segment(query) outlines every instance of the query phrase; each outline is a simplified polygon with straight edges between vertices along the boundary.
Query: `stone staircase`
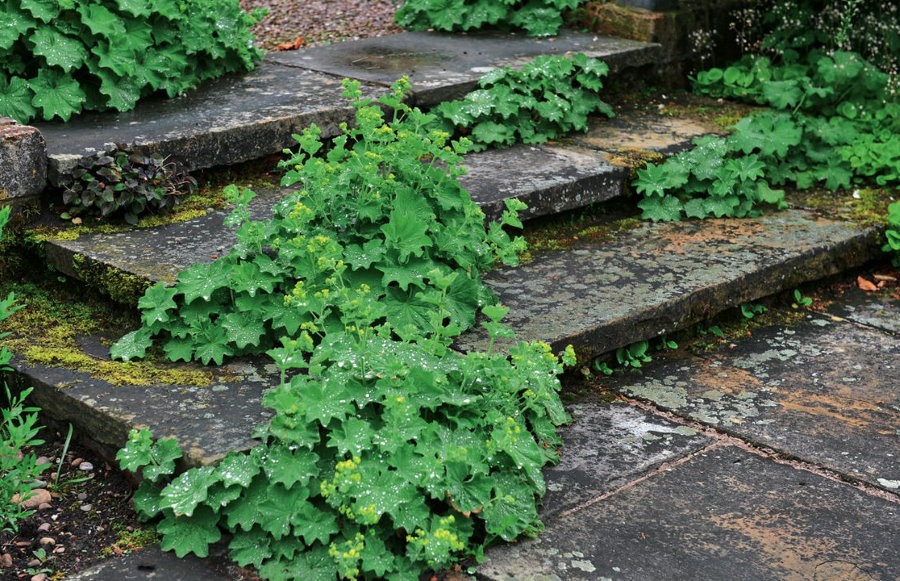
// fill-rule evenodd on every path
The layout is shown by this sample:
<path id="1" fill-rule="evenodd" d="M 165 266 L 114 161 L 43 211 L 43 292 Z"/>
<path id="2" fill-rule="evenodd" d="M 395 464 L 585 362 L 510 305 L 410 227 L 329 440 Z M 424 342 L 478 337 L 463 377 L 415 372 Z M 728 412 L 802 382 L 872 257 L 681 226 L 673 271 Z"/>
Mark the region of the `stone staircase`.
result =
<path id="1" fill-rule="evenodd" d="M 878 255 L 879 232 L 796 208 L 751 219 L 655 224 L 626 219 L 599 225 L 592 236 L 561 250 L 540 252 L 524 265 L 492 271 L 485 279 L 511 311 L 507 321 L 520 338 L 549 341 L 557 351 L 572 343 L 584 364 L 619 347 L 682 329 L 736 306 L 861 266 Z M 458 37 L 426 33 L 406 33 L 271 56 L 251 75 L 221 80 L 178 100 L 147 103 L 125 114 L 85 116 L 65 125 L 38 125 L 47 141 L 51 182 L 70 171 L 75 161 L 110 142 L 131 142 L 152 153 L 176 156 L 195 169 L 240 162 L 279 152 L 293 143 L 290 136 L 314 121 L 330 136 L 352 114 L 339 97 L 341 76 L 361 80 L 366 94 L 377 95 L 401 75 L 410 75 L 415 103 L 426 107 L 462 95 L 491 67 L 519 64 L 536 55 L 578 51 L 607 60 L 615 74 L 643 73 L 654 64 L 657 45 L 570 32 L 552 41 L 493 35 Z M 563 463 L 548 472 L 549 492 L 542 512 L 551 529 L 545 540 L 491 550 L 478 579 L 547 579 L 658 578 L 667 568 L 703 578 L 702 558 L 681 569 L 642 563 L 624 548 L 605 561 L 594 545 L 594 521 L 578 521 L 579 508 L 594 504 L 622 489 L 628 502 L 606 509 L 604 535 L 642 535 L 641 524 L 630 525 L 628 510 L 661 519 L 631 487 L 655 475 L 659 498 L 712 473 L 749 490 L 744 511 L 763 501 L 772 481 L 790 481 L 793 468 L 772 464 L 720 433 L 705 432 L 706 416 L 663 417 L 650 408 L 581 398 L 570 406 L 576 422 L 566 430 Z M 61 422 L 70 422 L 109 457 L 123 444 L 130 428 L 148 426 L 157 437 L 177 436 L 189 465 L 212 464 L 228 452 L 252 447 L 251 428 L 267 419 L 259 397 L 275 381 L 274 367 L 263 360 L 237 360 L 207 372 L 205 385 L 121 385 L 90 371 L 30 363 L 19 356 L 14 362 L 24 384 L 35 386 L 33 401 Z M 551 223 L 558 214 L 612 201 L 632 207 L 627 185 L 638 162 L 620 152 L 637 149 L 665 154 L 687 147 L 693 137 L 719 130 L 714 124 L 659 115 L 634 114 L 611 120 L 594 119 L 589 133 L 541 146 L 522 146 L 467 155 L 464 184 L 489 217 L 498 215 L 506 198 L 520 198 L 530 206 L 525 217 Z M 172 282 L 179 270 L 222 254 L 234 239 L 222 222 L 226 212 L 213 212 L 199 218 L 158 227 L 45 241 L 47 261 L 61 273 L 87 284 L 113 280 Z M 856 496 L 830 480 L 813 486 L 820 497 L 858 507 Z M 261 190 L 252 212 L 264 217 L 284 190 Z M 867 498 L 861 513 L 896 512 L 896 501 Z M 723 492 L 711 489 L 698 492 L 692 503 L 720 506 Z M 106 358 L 95 337 L 79 338 L 83 351 L 100 360 Z M 478 348 L 485 340 L 474 331 L 460 339 L 459 348 Z M 753 571 L 781 572 L 778 567 L 752 562 Z M 871 534 L 896 534 L 896 527 L 877 525 Z M 754 466 L 752 478 L 736 472 L 739 466 Z M 670 540 L 654 538 L 655 550 L 663 551 Z M 631 398 L 649 394 L 630 391 L 624 384 L 620 392 Z M 145 578 L 118 570 L 116 579 Z M 681 407 L 653 404 L 681 414 Z M 173 368 L 195 370 L 200 366 L 180 365 Z M 665 470 L 687 464 L 670 476 Z M 847 516 L 835 507 L 833 519 Z"/>

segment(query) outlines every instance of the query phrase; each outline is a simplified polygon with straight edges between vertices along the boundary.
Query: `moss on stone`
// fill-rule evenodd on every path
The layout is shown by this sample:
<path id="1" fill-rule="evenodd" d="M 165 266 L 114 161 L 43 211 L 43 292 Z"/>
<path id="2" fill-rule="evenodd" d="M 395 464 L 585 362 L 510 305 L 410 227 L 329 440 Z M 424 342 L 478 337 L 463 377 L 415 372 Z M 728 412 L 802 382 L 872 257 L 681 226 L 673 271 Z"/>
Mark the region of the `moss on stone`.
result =
<path id="1" fill-rule="evenodd" d="M 606 205 L 597 205 L 563 214 L 532 221 L 527 224 L 524 234 L 529 249 L 522 255 L 522 262 L 529 262 L 541 253 L 570 248 L 580 243 L 599 244 L 611 241 L 618 233 L 633 229 L 641 224 L 639 218 L 633 216 L 627 217 L 616 217 L 617 210 Z"/>
<path id="2" fill-rule="evenodd" d="M 216 380 L 211 372 L 188 365 L 178 365 L 165 362 L 157 355 L 138 362 L 118 362 L 87 352 L 78 342 L 83 337 L 117 336 L 138 325 L 133 314 L 115 309 L 84 297 L 75 296 L 58 286 L 49 288 L 30 283 L 16 284 L 6 283 L 0 286 L 0 294 L 15 293 L 17 303 L 23 307 L 4 323 L 4 330 L 11 333 L 3 342 L 10 350 L 24 357 L 27 363 L 66 368 L 86 374 L 114 385 L 135 385 L 142 386 L 165 385 L 209 386 Z"/>
<path id="3" fill-rule="evenodd" d="M 92 287 L 97 289 L 117 302 L 126 305 L 135 305 L 152 282 L 143 277 L 126 273 L 120 270 L 90 259 L 80 254 L 74 254 L 72 258 L 72 267 L 77 278 Z"/>
<path id="4" fill-rule="evenodd" d="M 837 192 L 821 188 L 813 188 L 806 190 L 789 192 L 787 198 L 791 205 L 820 212 L 832 218 L 848 220 L 864 226 L 886 226 L 887 208 L 892 201 L 892 192 L 886 188 L 859 188 L 852 193 L 841 191 Z"/>

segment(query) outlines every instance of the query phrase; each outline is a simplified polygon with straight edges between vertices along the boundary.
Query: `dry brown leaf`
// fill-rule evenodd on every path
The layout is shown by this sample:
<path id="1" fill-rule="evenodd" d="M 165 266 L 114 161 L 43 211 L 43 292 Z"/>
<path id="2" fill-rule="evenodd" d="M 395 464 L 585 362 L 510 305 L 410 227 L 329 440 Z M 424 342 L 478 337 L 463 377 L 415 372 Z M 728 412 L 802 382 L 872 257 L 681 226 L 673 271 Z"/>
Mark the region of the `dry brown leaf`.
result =
<path id="1" fill-rule="evenodd" d="M 875 284 L 859 275 L 857 279 L 857 285 L 861 290 L 870 292 L 879 290 Z"/>
<path id="2" fill-rule="evenodd" d="M 305 41 L 304 37 L 298 37 L 292 41 L 280 44 L 279 44 L 274 48 L 278 51 L 285 51 L 296 50 L 300 48 L 304 45 Z"/>

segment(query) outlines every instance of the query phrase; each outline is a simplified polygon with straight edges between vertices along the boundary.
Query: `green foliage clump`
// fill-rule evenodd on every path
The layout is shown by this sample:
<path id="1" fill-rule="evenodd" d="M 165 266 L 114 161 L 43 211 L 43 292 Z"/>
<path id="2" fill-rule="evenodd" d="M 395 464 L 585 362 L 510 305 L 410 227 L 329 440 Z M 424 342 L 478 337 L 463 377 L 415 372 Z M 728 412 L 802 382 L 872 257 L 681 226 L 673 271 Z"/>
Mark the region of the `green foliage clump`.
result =
<path id="1" fill-rule="evenodd" d="M 883 250 L 893 254 L 893 265 L 900 267 L 900 202 L 894 202 L 888 208 L 887 226 L 886 234 L 887 242 Z"/>
<path id="2" fill-rule="evenodd" d="M 161 516 L 162 548 L 182 556 L 190 552 L 205 557 L 209 544 L 220 539 L 222 529 L 231 534 L 230 555 L 240 566 L 254 565 L 264 579 L 306 581 L 344 579 L 417 579 L 424 571 L 448 567 L 462 557 L 481 555 L 485 545 L 498 538 L 508 540 L 540 530 L 535 504 L 545 488 L 540 467 L 557 458 L 555 427 L 568 419 L 557 397 L 559 364 L 546 345 L 521 343 L 507 354 L 445 352 L 426 342 L 392 340 L 380 329 L 351 327 L 329 335 L 305 360 L 302 347 L 288 342 L 274 357 L 285 374 L 299 367 L 307 372 L 285 380 L 263 400 L 275 417 L 254 434 L 263 443 L 247 454 L 229 454 L 218 466 L 193 469 L 170 480 L 178 450 L 172 439 L 151 444 L 148 432 L 135 432 L 119 456 L 124 468 L 135 471 L 143 467 L 145 481 L 135 494 L 135 509 L 145 518 Z"/>
<path id="3" fill-rule="evenodd" d="M 854 53 L 836 52 L 831 55 L 814 51 L 804 58 L 786 53 L 783 64 L 775 67 L 767 57 L 749 56 L 728 69 L 712 69 L 697 76 L 694 89 L 704 94 L 742 99 L 768 106 L 769 110 L 739 121 L 729 137 L 705 137 L 695 141 L 696 149 L 676 155 L 665 162 L 639 171 L 635 186 L 646 198 L 639 204 L 647 218 L 658 220 L 677 220 L 683 216 L 703 218 L 709 216 L 748 216 L 757 214 L 760 203 L 783 204 L 783 191 L 772 186 L 792 185 L 803 190 L 821 182 L 829 189 L 846 188 L 861 181 L 872 181 L 886 187 L 900 182 L 900 105 L 889 96 L 888 76 Z"/>
<path id="4" fill-rule="evenodd" d="M 36 437 L 41 428 L 36 425 L 38 408 L 24 406 L 24 401 L 31 392 L 30 387 L 14 397 L 4 383 L 7 407 L 0 409 L 0 532 L 17 532 L 19 521 L 31 515 L 34 511 L 23 508 L 20 503 L 31 495 L 31 484 L 48 465 L 37 465 L 34 453 L 23 453 L 26 448 L 45 443 Z M 8 318 L 20 308 L 15 303 L 15 295 L 11 293 L 4 299 L 0 300 L 0 323 Z M 12 355 L 5 345 L 0 350 L 0 371 L 8 370 Z M 0 238 L 10 215 L 10 207 L 5 207 L 0 212 Z M 9 334 L 0 333 L 0 340 Z"/>
<path id="5" fill-rule="evenodd" d="M 484 214 L 455 179 L 465 171 L 459 164 L 467 142 L 448 142 L 449 134 L 428 129 L 434 118 L 401 102 L 410 88 L 405 79 L 378 102 L 394 112 L 389 120 L 377 103 L 362 99 L 358 83 L 347 82 L 345 96 L 354 100 L 357 121 L 352 128 L 344 124 L 327 155 L 317 156 L 324 146 L 315 125 L 298 137 L 299 149 L 281 165 L 288 170 L 281 184 L 301 186 L 300 191 L 279 202 L 271 220 L 250 221 L 246 206 L 253 192 L 230 188 L 238 206 L 229 223 L 238 226 L 236 245 L 228 255 L 212 263 L 195 265 L 181 273 L 175 286 L 155 285 L 140 301 L 144 326 L 114 345 L 113 356 L 125 359 L 143 356 L 155 336 L 162 340 L 169 359 L 221 364 L 225 357 L 264 352 L 286 335 L 310 344 L 340 324 L 341 315 L 368 308 L 391 320 L 395 332 L 402 337 L 441 322 L 445 335 L 457 334 L 473 324 L 476 308 L 493 300 L 478 274 L 499 260 L 514 265 L 525 241 L 519 237 L 511 240 L 502 226 L 522 227 L 514 211 L 524 205 L 512 201 L 501 222 L 483 228 Z"/>
<path id="6" fill-rule="evenodd" d="M 313 127 L 297 138 L 301 147 L 285 163 L 285 184 L 301 184 L 301 191 L 281 202 L 271 221 L 248 221 L 246 204 L 252 193 L 233 189 L 238 205 L 231 222 L 240 226 L 237 245 L 228 258 L 184 271 L 174 287 L 153 286 L 141 301 L 144 329 L 124 338 L 112 351 L 117 357 L 140 357 L 154 334 L 166 336 L 165 350 L 171 358 L 219 362 L 229 355 L 266 350 L 282 373 L 279 385 L 264 396 L 263 405 L 273 411 L 272 419 L 253 434 L 262 443 L 247 454 L 231 453 L 216 466 L 193 469 L 172 478 L 180 451 L 172 439 L 154 443 L 148 431 L 134 432 L 118 457 L 123 468 L 143 473 L 144 481 L 135 495 L 135 509 L 145 518 L 161 517 L 162 547 L 181 556 L 191 552 L 204 557 L 227 530 L 232 558 L 242 566 L 253 565 L 263 578 L 276 580 L 417 579 L 425 570 L 447 567 L 463 557 L 480 556 L 488 542 L 538 532 L 537 501 L 546 488 L 540 468 L 557 458 L 557 426 L 568 420 L 558 396 L 561 363 L 546 344 L 520 342 L 507 353 L 494 353 L 494 340 L 514 336 L 501 322 L 508 309 L 494 303 L 478 272 L 500 259 L 513 264 L 524 243 L 505 234 L 502 225 L 520 227 L 513 203 L 501 221 L 485 228 L 483 214 L 457 182 L 464 142 L 447 143 L 448 135 L 429 128 L 435 119 L 402 103 L 409 86 L 404 80 L 377 103 L 362 99 L 358 83 L 347 81 L 345 93 L 357 108 L 355 128 L 345 126 L 327 151 Z M 459 353 L 451 348 L 454 339 L 473 325 L 480 308 L 490 343 L 486 352 Z M 571 347 L 563 355 L 564 363 L 575 364 Z"/>
<path id="7" fill-rule="evenodd" d="M 174 208 L 182 196 L 192 194 L 197 188 L 197 181 L 188 175 L 169 159 L 142 155 L 133 151 L 125 145 L 118 145 L 111 150 L 79 161 L 61 197 L 67 210 L 60 216 L 64 219 L 87 215 L 95 215 L 105 219 L 121 217 L 129 224 L 136 224 L 139 217 L 147 213 L 165 212 Z"/>
<path id="8" fill-rule="evenodd" d="M 572 131 L 586 131 L 588 127 L 588 115 L 599 112 L 613 117 L 612 108 L 599 97 L 598 92 L 603 86 L 602 79 L 608 74 L 608 66 L 600 60 L 579 53 L 569 56 L 539 56 L 518 70 L 503 66 L 486 74 L 479 81 L 480 89 L 471 92 L 462 100 L 444 102 L 432 110 L 449 130 L 464 131 L 479 151 L 491 146 L 507 146 L 518 142 L 531 143 L 542 143 Z"/>
<path id="9" fill-rule="evenodd" d="M 524 30 L 530 36 L 548 36 L 555 35 L 564 22 L 563 16 L 564 11 L 576 8 L 584 0 L 406 0 L 395 14 L 395 20 L 401 26 L 412 29 L 434 29 L 448 31 L 461 31 L 476 30 L 489 27 L 511 27 Z"/>
<path id="10" fill-rule="evenodd" d="M 83 110 L 131 110 L 140 98 L 162 90 L 173 97 L 195 87 L 202 81 L 231 72 L 250 70 L 263 54 L 253 46 L 249 28 L 260 16 L 242 13 L 238 0 L 0 0 L 0 116 L 9 116 L 23 123 L 35 118 L 66 120 Z"/>

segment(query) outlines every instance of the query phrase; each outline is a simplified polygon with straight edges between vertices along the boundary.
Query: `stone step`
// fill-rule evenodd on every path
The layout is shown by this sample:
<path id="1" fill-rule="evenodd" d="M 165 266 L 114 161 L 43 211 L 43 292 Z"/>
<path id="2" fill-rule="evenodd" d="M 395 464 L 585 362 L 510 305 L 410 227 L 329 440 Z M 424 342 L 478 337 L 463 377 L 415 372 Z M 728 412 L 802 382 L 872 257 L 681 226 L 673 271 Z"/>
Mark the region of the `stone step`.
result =
<path id="1" fill-rule="evenodd" d="M 526 265 L 489 272 L 487 282 L 511 309 L 507 322 L 521 338 L 549 341 L 558 350 L 571 342 L 586 364 L 592 357 L 628 344 L 673 331 L 712 316 L 728 308 L 857 266 L 878 255 L 880 244 L 876 230 L 819 218 L 796 209 L 764 217 L 744 220 L 713 220 L 668 224 L 643 224 L 633 229 L 609 234 L 609 241 L 546 254 Z M 196 465 L 215 461 L 227 452 L 253 444 L 247 434 L 267 416 L 259 402 L 262 392 L 275 381 L 275 370 L 266 360 L 233 362 L 221 368 L 209 369 L 205 385 L 115 385 L 90 369 L 75 370 L 31 363 L 19 358 L 13 363 L 22 375 L 21 386 L 34 385 L 34 402 L 62 421 L 70 421 L 111 451 L 122 445 L 129 428 L 148 425 L 158 436 L 175 436 L 185 445 L 188 461 Z M 95 339 L 81 338 L 82 349 L 98 361 L 106 357 L 106 351 Z M 461 348 L 484 347 L 484 338 L 473 332 L 460 341 Z M 199 365 L 177 365 L 174 369 L 200 371 Z M 122 335 L 128 329 L 112 329 L 110 336 Z"/>
<path id="2" fill-rule="evenodd" d="M 275 52 L 268 54 L 265 61 L 286 66 L 307 69 L 343 78 L 351 78 L 377 85 L 389 86 L 402 76 L 407 75 L 412 85 L 415 104 L 424 107 L 459 98 L 476 87 L 478 79 L 491 69 L 503 66 L 519 67 L 538 56 L 581 52 L 588 56 L 604 60 L 609 66 L 612 75 L 627 69 L 637 69 L 654 64 L 660 53 L 660 45 L 609 36 L 563 30 L 557 37 L 542 39 L 500 32 L 471 32 L 464 35 L 438 32 L 406 32 L 296 51 Z"/>
<path id="3" fill-rule="evenodd" d="M 669 117 L 627 113 L 611 121 L 604 118 L 592 120 L 590 130 L 584 135 L 558 143 L 535 146 L 524 145 L 466 155 L 464 163 L 470 172 L 460 180 L 490 219 L 497 219 L 504 209 L 506 199 L 518 198 L 529 206 L 522 216 L 528 218 L 553 214 L 618 197 L 626 192 L 628 176 L 642 159 L 620 156 L 621 149 L 634 150 L 638 135 L 645 151 L 668 152 L 688 146 L 692 138 L 717 131 L 715 125 Z M 90 282 L 99 280 L 94 265 L 152 281 L 173 282 L 177 273 L 193 263 L 208 262 L 227 251 L 234 242 L 232 231 L 222 224 L 227 212 L 221 210 L 189 221 L 148 229 L 132 229 L 110 234 L 83 235 L 74 240 L 49 238 L 46 245 L 48 260 L 53 267 L 74 278 Z M 275 202 L 290 190 L 260 191 L 252 207 L 256 217 L 268 216 Z"/>
<path id="4" fill-rule="evenodd" d="M 190 170 L 238 163 L 280 152 L 294 143 L 290 136 L 315 122 L 327 137 L 337 135 L 339 123 L 352 120 L 352 110 L 341 97 L 341 78 L 360 79 L 365 94 L 372 97 L 386 92 L 385 86 L 408 74 L 413 86 L 413 101 L 422 104 L 433 104 L 465 94 L 487 70 L 506 65 L 516 66 L 536 56 L 576 51 L 605 59 L 614 72 L 653 64 L 659 45 L 567 31 L 554 39 L 533 39 L 505 34 L 460 36 L 426 32 L 408 32 L 387 37 L 340 43 L 325 47 L 271 54 L 251 73 L 222 78 L 175 99 L 159 99 L 142 102 L 133 110 L 125 113 L 90 113 L 64 123 L 36 123 L 46 140 L 49 159 L 49 180 L 55 185 L 73 169 L 78 160 L 103 148 L 106 143 L 130 143 L 149 153 L 178 158 Z"/>

